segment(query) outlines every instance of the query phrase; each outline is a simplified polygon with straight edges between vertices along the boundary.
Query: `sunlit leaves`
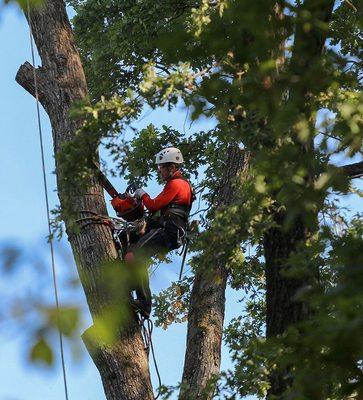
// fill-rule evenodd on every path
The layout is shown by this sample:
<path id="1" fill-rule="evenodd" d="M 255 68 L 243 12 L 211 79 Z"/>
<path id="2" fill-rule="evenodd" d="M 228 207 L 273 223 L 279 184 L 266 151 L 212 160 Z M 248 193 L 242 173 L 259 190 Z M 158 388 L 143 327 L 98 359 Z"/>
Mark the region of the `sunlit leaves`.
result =
<path id="1" fill-rule="evenodd" d="M 81 104 L 75 105 L 72 111 L 72 118 L 82 120 L 82 124 L 80 128 L 73 139 L 63 144 L 61 151 L 57 155 L 58 163 L 58 168 L 62 170 L 63 179 L 60 183 L 59 191 L 60 190 L 67 194 L 64 201 L 62 211 L 64 217 L 70 218 L 70 228 L 76 229 L 71 220 L 74 216 L 74 211 L 72 208 L 72 194 L 85 190 L 84 183 L 87 179 L 94 174 L 94 156 L 102 140 L 106 137 L 112 138 L 123 132 L 130 123 L 139 113 L 139 104 L 130 93 L 130 98 L 125 99 L 115 96 L 108 100 L 104 98 L 92 106 L 86 101 Z"/>
<path id="2" fill-rule="evenodd" d="M 168 77 L 158 76 L 154 64 L 146 65 L 144 72 L 144 78 L 140 85 L 140 89 L 144 96 L 150 99 L 150 103 L 153 107 L 168 104 L 170 109 L 170 105 L 176 105 L 179 97 L 183 96 L 184 92 L 193 90 L 194 86 L 195 76 L 190 74 L 190 65 L 187 63 L 181 63 L 176 70 L 166 76 Z"/>
<path id="3" fill-rule="evenodd" d="M 170 324 L 183 322 L 187 320 L 188 311 L 190 299 L 190 289 L 194 278 L 186 277 L 179 281 L 175 282 L 167 289 L 161 292 L 153 297 L 154 305 L 154 314 L 156 319 L 155 322 L 156 326 L 160 326 L 165 330 Z"/>

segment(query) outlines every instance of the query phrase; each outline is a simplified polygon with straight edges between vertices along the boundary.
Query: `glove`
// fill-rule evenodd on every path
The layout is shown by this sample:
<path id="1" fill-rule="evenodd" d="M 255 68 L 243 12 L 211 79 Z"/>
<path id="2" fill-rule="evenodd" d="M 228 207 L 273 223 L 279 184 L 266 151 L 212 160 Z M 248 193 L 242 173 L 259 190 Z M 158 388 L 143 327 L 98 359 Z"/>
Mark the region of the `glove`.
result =
<path id="1" fill-rule="evenodd" d="M 146 193 L 143 189 L 139 188 L 135 190 L 134 195 L 135 198 L 140 200 L 145 193 L 146 195 Z"/>

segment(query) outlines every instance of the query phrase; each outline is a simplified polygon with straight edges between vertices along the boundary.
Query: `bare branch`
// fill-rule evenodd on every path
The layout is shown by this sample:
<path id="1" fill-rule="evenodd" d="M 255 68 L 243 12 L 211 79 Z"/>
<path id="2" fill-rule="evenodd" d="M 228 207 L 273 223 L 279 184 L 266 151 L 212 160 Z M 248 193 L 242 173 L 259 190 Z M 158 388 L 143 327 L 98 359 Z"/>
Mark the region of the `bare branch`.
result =
<path id="1" fill-rule="evenodd" d="M 363 177 L 363 161 L 347 165 L 340 167 L 351 179 Z"/>

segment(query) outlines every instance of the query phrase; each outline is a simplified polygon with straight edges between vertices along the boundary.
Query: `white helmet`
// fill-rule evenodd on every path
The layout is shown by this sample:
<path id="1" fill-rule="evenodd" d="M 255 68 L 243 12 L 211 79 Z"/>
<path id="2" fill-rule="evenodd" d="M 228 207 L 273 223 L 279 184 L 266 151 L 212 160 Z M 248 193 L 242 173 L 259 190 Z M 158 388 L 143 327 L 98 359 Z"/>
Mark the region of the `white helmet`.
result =
<path id="1" fill-rule="evenodd" d="M 184 162 L 182 152 L 178 149 L 173 147 L 169 147 L 162 150 L 156 154 L 156 164 L 158 165 L 168 163 L 181 164 Z"/>

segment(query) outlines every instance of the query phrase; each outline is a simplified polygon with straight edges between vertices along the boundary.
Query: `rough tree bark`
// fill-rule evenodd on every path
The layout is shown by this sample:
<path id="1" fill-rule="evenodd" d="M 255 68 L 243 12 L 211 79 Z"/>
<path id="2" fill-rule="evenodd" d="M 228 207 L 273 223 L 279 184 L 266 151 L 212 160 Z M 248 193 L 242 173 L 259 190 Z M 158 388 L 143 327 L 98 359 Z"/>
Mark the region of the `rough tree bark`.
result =
<path id="1" fill-rule="evenodd" d="M 215 386 L 211 381 L 213 377 L 218 375 L 220 371 L 221 355 L 221 346 L 225 309 L 225 295 L 228 273 L 224 265 L 219 261 L 216 254 L 216 264 L 211 271 L 200 270 L 196 272 L 191 297 L 188 321 L 187 342 L 181 391 L 179 396 L 180 400 L 197 399 L 208 399 L 212 397 Z M 242 150 L 236 145 L 231 145 L 228 149 L 225 169 L 216 202 L 215 207 L 228 206 L 234 198 L 233 182 L 237 175 L 246 172 L 248 166 L 250 155 Z M 207 383 L 211 383 L 210 388 Z"/>
<path id="2" fill-rule="evenodd" d="M 273 216 L 276 226 L 270 229 L 264 236 L 264 248 L 266 267 L 266 333 L 268 338 L 283 334 L 290 325 L 308 318 L 310 313 L 306 304 L 296 300 L 297 293 L 311 282 L 311 277 L 297 278 L 288 277 L 283 273 L 291 268 L 288 259 L 308 237 L 311 233 L 305 223 L 302 215 L 296 217 L 288 230 L 283 229 L 286 213 L 278 210 Z M 302 24 L 298 24 L 295 35 L 292 58 L 290 62 L 290 70 L 303 81 L 304 75 L 310 66 L 318 62 L 324 47 L 327 32 L 323 34 L 321 30 L 314 27 L 308 33 Z M 334 4 L 334 0 L 306 0 L 303 5 L 304 9 L 310 12 L 311 18 L 326 22 L 330 22 Z M 295 86 L 290 92 L 289 99 L 297 108 L 313 124 L 308 108 L 306 86 L 301 84 Z M 279 372 L 271 375 L 270 379 L 271 387 L 267 397 L 280 396 L 291 382 L 287 374 Z M 313 152 L 313 141 L 307 145 L 301 147 L 302 153 Z M 317 171 L 310 171 L 307 181 L 313 179 Z"/>
<path id="3" fill-rule="evenodd" d="M 72 139 L 81 122 L 69 119 L 69 110 L 73 102 L 87 97 L 87 86 L 80 58 L 74 43 L 73 35 L 63 0 L 47 0 L 41 9 L 32 10 L 30 21 L 34 37 L 43 65 L 36 70 L 39 86 L 39 99 L 50 119 L 52 128 L 55 154 L 59 152 L 63 143 Z M 87 347 L 100 373 L 107 400 L 152 400 L 153 396 L 148 366 L 148 360 L 136 318 L 132 318 L 128 326 L 118 330 L 116 343 L 111 344 L 89 339 L 89 335 L 84 336 Z M 80 233 L 74 233 L 67 230 L 79 273 L 93 320 L 102 313 L 103 309 L 109 305 L 108 293 L 104 289 L 104 271 L 102 267 L 106 262 L 113 261 L 118 257 L 109 228 L 104 225 L 88 224 L 80 227 Z M 103 215 L 107 214 L 102 188 L 91 178 L 86 192 L 73 197 L 71 200 L 74 206 L 74 211 L 84 216 L 80 211 L 87 210 Z M 16 77 L 17 82 L 35 97 L 35 89 L 33 83 L 33 66 L 27 63 L 20 67 Z M 61 206 L 64 202 L 67 194 L 59 190 Z M 61 172 L 57 169 L 58 187 L 63 178 Z"/>

